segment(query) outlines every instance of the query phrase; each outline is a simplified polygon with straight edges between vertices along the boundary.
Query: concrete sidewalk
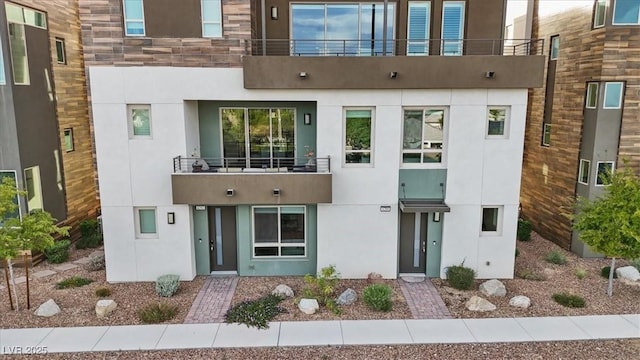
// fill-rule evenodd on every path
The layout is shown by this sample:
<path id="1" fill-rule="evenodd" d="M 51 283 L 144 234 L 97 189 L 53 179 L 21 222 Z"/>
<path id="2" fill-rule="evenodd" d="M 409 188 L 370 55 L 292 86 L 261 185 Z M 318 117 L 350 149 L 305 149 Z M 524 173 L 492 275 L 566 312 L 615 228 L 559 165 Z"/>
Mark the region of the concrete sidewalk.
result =
<path id="1" fill-rule="evenodd" d="M 434 343 L 487 343 L 640 338 L 640 314 L 621 315 L 548 317 L 536 318 L 447 319 L 415 320 L 359 320 L 323 321 L 272 322 L 266 331 L 235 324 L 184 324 L 56 328 L 0 329 L 0 347 L 3 354 L 32 353 L 83 352 L 131 350 L 189 349 L 202 348 L 301 346 L 335 345 L 425 344 Z"/>

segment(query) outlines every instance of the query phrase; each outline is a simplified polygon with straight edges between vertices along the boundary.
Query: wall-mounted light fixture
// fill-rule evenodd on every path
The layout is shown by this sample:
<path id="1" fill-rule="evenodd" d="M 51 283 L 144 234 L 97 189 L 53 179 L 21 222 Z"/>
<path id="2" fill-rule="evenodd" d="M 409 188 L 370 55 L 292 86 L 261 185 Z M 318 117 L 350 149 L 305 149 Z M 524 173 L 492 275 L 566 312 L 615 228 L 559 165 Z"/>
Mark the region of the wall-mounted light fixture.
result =
<path id="1" fill-rule="evenodd" d="M 271 12 L 271 19 L 273 20 L 277 20 L 278 18 L 278 8 L 274 6 L 273 6 L 270 8 Z"/>
<path id="2" fill-rule="evenodd" d="M 433 221 L 436 222 L 440 222 L 441 218 L 441 214 L 442 213 L 437 212 L 433 213 Z"/>
<path id="3" fill-rule="evenodd" d="M 170 224 L 175 224 L 175 213 L 173 212 L 168 212 L 167 215 L 167 223 Z"/>
<path id="4" fill-rule="evenodd" d="M 485 77 L 488 78 L 494 78 L 495 76 L 495 72 L 493 71 L 488 71 L 485 73 Z"/>
<path id="5" fill-rule="evenodd" d="M 230 197 L 234 196 L 234 189 L 233 189 L 230 188 L 226 190 L 226 196 Z"/>
<path id="6" fill-rule="evenodd" d="M 273 192 L 273 196 L 280 196 L 281 192 L 282 191 L 278 188 L 274 188 L 272 194 Z"/>
<path id="7" fill-rule="evenodd" d="M 306 72 L 302 71 L 303 72 L 299 72 L 299 74 L 298 74 L 301 79 L 305 79 L 308 75 Z"/>
<path id="8" fill-rule="evenodd" d="M 399 73 L 395 71 L 391 71 L 389 75 L 391 79 L 393 79 L 397 78 L 398 74 Z"/>
<path id="9" fill-rule="evenodd" d="M 304 116 L 304 124 L 307 125 L 311 125 L 311 113 L 305 113 Z"/>

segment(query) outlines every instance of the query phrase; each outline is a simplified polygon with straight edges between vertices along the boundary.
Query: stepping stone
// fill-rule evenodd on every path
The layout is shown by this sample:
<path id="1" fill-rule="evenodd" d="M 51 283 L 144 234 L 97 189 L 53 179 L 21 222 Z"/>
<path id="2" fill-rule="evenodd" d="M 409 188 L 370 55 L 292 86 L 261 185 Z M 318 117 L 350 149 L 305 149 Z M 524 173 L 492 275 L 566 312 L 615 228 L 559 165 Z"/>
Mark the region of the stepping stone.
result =
<path id="1" fill-rule="evenodd" d="M 419 283 L 425 281 L 426 277 L 427 276 L 401 276 L 401 279 L 406 282 L 409 283 Z"/>
<path id="2" fill-rule="evenodd" d="M 79 265 L 69 263 L 65 263 L 57 266 L 54 266 L 53 268 L 58 271 L 65 271 L 79 267 L 77 266 Z"/>
<path id="3" fill-rule="evenodd" d="M 26 280 L 25 276 L 22 276 L 15 278 L 15 283 L 18 284 L 25 283 L 26 281 Z"/>
<path id="4" fill-rule="evenodd" d="M 104 251 L 102 250 L 98 250 L 93 252 L 87 257 L 103 256 L 104 255 Z"/>
<path id="5" fill-rule="evenodd" d="M 81 265 L 85 265 L 89 263 L 90 261 L 91 260 L 87 257 L 83 257 L 73 262 L 73 263 Z"/>
<path id="6" fill-rule="evenodd" d="M 56 274 L 56 271 L 48 270 L 43 270 L 41 271 L 35 272 L 32 274 L 33 278 L 41 278 L 55 274 Z"/>

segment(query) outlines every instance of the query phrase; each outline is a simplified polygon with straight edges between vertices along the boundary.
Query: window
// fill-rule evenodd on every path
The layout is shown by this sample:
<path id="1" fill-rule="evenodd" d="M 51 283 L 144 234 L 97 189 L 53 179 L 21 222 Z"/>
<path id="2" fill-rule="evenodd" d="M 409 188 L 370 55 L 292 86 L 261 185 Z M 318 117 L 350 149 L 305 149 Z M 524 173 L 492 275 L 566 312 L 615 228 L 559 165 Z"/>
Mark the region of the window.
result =
<path id="1" fill-rule="evenodd" d="M 610 184 L 610 177 L 613 173 L 614 169 L 614 161 L 598 161 L 597 164 L 597 171 L 596 186 L 602 186 Z"/>
<path id="2" fill-rule="evenodd" d="M 488 138 L 506 138 L 508 134 L 509 107 L 489 107 L 488 112 L 487 132 L 486 134 Z"/>
<path id="3" fill-rule="evenodd" d="M 606 0 L 596 0 L 594 10 L 593 26 L 594 28 L 598 28 L 604 26 L 605 22 L 606 10 Z"/>
<path id="4" fill-rule="evenodd" d="M 150 105 L 128 105 L 129 129 L 131 139 L 135 137 L 146 138 L 151 138 L 151 124 Z"/>
<path id="5" fill-rule="evenodd" d="M 395 6 L 394 2 L 389 2 L 387 8 L 387 26 L 384 30 L 384 2 L 377 2 L 361 3 L 353 2 L 321 4 L 323 3 L 295 3 L 291 5 L 291 23 L 292 55 L 330 56 L 343 55 L 355 56 L 360 55 L 375 55 L 392 54 L 394 46 Z M 385 31 L 388 40 L 386 46 L 383 41 Z"/>
<path id="6" fill-rule="evenodd" d="M 156 209 L 149 207 L 141 207 L 139 208 L 134 208 L 135 221 L 136 229 L 136 238 L 157 238 L 156 213 Z"/>
<path id="7" fill-rule="evenodd" d="M 70 152 L 74 150 L 73 128 L 67 128 L 65 129 L 64 130 L 64 141 L 65 151 Z"/>
<path id="8" fill-rule="evenodd" d="M 543 134 L 542 145 L 545 146 L 550 146 L 551 134 L 551 124 L 544 124 L 543 129 Z"/>
<path id="9" fill-rule="evenodd" d="M 615 0 L 613 18 L 613 25 L 636 25 L 640 24 L 640 3 L 636 0 Z"/>
<path id="10" fill-rule="evenodd" d="M 2 42 L 0 38 L 0 85 L 5 85 L 6 83 L 6 79 L 4 63 L 4 58 L 2 48 Z"/>
<path id="11" fill-rule="evenodd" d="M 407 55 L 428 55 L 429 49 L 430 21 L 430 1 L 409 1 L 408 8 L 407 44 Z"/>
<path id="12" fill-rule="evenodd" d="M 502 223 L 501 214 L 501 207 L 491 206 L 482 206 L 482 214 L 481 233 L 484 234 L 500 235 Z"/>
<path id="13" fill-rule="evenodd" d="M 580 162 L 578 181 L 580 183 L 586 185 L 588 185 L 589 181 L 590 169 L 590 162 L 589 160 L 581 159 Z"/>
<path id="14" fill-rule="evenodd" d="M 276 206 L 272 207 L 253 207 L 253 253 L 254 257 L 302 257 L 306 256 L 306 208 L 303 206 Z"/>
<path id="15" fill-rule="evenodd" d="M 587 83 L 586 107 L 586 108 L 593 109 L 597 107 L 598 93 L 598 83 L 593 82 L 591 83 Z"/>
<path id="16" fill-rule="evenodd" d="M 442 30 L 442 55 L 458 56 L 462 55 L 463 49 L 464 25 L 465 13 L 464 15 L 465 1 L 444 1 L 443 5 Z"/>
<path id="17" fill-rule="evenodd" d="M 14 4 L 6 2 L 5 5 L 7 21 L 10 23 L 16 23 L 39 28 L 43 29 L 47 29 L 47 22 L 45 13 L 29 8 L 24 7 Z"/>
<path id="18" fill-rule="evenodd" d="M 622 102 L 623 82 L 605 82 L 604 105 L 604 109 L 620 109 L 622 106 Z"/>
<path id="19" fill-rule="evenodd" d="M 345 163 L 350 164 L 370 164 L 372 161 L 372 126 L 373 128 L 372 110 L 368 109 L 351 109 L 345 111 L 345 135 L 344 139 L 345 159 Z"/>
<path id="20" fill-rule="evenodd" d="M 66 64 L 66 52 L 65 43 L 64 39 L 60 38 L 56 38 L 55 40 L 56 52 L 57 63 L 60 64 Z"/>
<path id="21" fill-rule="evenodd" d="M 23 24 L 11 23 L 8 24 L 9 32 L 9 38 L 13 70 L 14 84 L 19 85 L 28 85 L 30 82 L 29 70 L 25 34 L 25 29 Z"/>
<path id="22" fill-rule="evenodd" d="M 443 159 L 444 143 L 445 109 L 439 108 L 430 108 L 426 109 L 404 109 L 402 164 L 421 163 L 442 163 Z"/>
<path id="23" fill-rule="evenodd" d="M 559 52 L 560 39 L 558 35 L 551 37 L 551 39 L 550 60 L 557 60 Z"/>
<path id="24" fill-rule="evenodd" d="M 144 17 L 143 0 L 123 0 L 123 8 L 125 35 L 128 36 L 144 36 L 145 32 Z"/>
<path id="25" fill-rule="evenodd" d="M 221 4 L 221 0 L 202 0 L 202 33 L 203 37 L 222 37 L 222 27 Z"/>
<path id="26" fill-rule="evenodd" d="M 43 209 L 43 201 L 41 181 L 39 165 L 34 167 L 26 168 L 24 170 L 25 185 L 27 193 L 27 202 L 28 212 L 36 209 Z"/>

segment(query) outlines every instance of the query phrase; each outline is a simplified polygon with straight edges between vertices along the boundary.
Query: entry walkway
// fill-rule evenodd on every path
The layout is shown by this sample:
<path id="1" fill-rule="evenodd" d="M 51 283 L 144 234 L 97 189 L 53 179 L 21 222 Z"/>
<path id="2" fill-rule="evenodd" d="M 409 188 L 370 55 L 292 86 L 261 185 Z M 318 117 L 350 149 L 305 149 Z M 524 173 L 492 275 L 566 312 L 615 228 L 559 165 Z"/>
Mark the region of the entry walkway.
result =
<path id="1" fill-rule="evenodd" d="M 432 282 L 427 278 L 422 278 L 419 282 L 410 281 L 400 278 L 398 282 L 403 293 L 405 299 L 414 319 L 447 319 L 451 318 L 450 313 Z"/>
<path id="2" fill-rule="evenodd" d="M 640 339 L 640 314 L 625 315 L 581 316 L 533 318 L 451 319 L 408 320 L 360 320 L 324 321 L 272 322 L 269 329 L 260 330 L 240 324 L 184 324 L 54 328 L 0 329 L 0 348 L 5 355 L 27 350 L 52 353 L 65 352 L 92 352 L 107 351 L 245 347 L 274 347 L 340 345 L 374 345 L 448 343 L 479 343 L 557 341 L 606 339 Z"/>
<path id="3" fill-rule="evenodd" d="M 191 308 L 185 319 L 185 324 L 208 323 L 223 322 L 225 314 L 229 308 L 238 282 L 238 276 L 209 276 L 193 303 Z"/>

